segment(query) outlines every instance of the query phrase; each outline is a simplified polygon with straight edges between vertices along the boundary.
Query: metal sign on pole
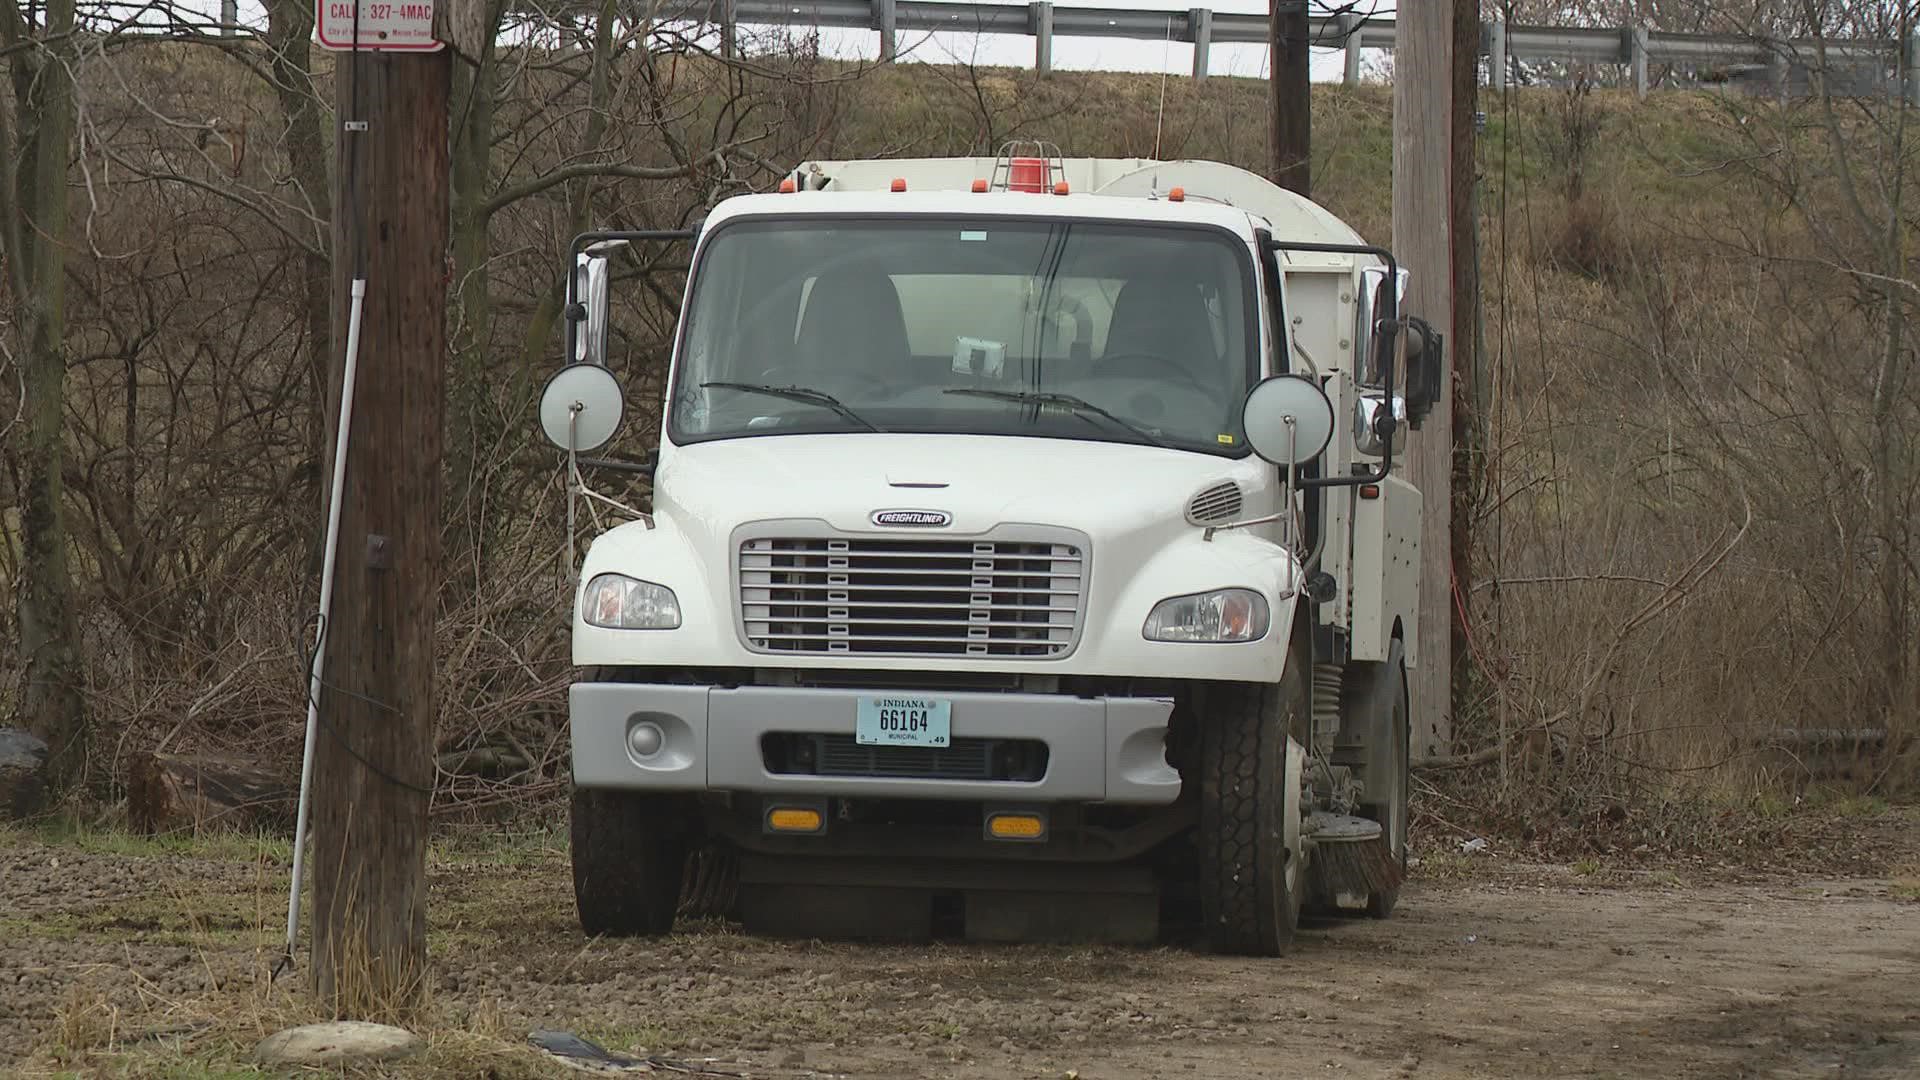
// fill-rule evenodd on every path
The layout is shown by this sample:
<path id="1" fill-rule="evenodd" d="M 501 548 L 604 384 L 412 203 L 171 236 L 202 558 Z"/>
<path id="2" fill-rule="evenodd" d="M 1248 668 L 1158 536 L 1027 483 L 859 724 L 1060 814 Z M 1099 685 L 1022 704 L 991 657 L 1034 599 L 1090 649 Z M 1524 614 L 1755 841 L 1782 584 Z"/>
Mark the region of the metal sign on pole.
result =
<path id="1" fill-rule="evenodd" d="M 315 39 L 324 49 L 339 51 L 433 52 L 445 48 L 434 32 L 434 0 L 316 0 Z"/>

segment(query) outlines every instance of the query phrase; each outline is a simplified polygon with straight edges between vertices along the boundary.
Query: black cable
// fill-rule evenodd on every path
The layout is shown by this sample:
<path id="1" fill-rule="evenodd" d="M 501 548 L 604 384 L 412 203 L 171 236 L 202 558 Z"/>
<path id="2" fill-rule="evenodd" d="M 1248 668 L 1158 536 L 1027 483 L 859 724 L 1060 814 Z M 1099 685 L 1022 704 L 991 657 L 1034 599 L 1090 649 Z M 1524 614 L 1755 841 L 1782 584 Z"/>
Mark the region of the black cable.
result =
<path id="1" fill-rule="evenodd" d="M 317 680 L 318 685 L 337 694 L 357 700 L 396 715 L 402 714 L 400 709 L 388 703 L 316 678 L 320 647 L 327 633 L 326 620 L 316 612 L 305 625 L 317 627 L 312 651 L 308 651 L 303 643 L 306 635 L 304 626 L 301 635 L 302 666 L 306 675 L 304 695 L 312 708 L 314 717 L 344 751 L 364 768 L 391 785 L 428 797 L 434 794 L 432 786 L 422 786 L 396 776 L 371 760 L 355 748 L 340 730 L 328 720 L 312 690 Z"/>

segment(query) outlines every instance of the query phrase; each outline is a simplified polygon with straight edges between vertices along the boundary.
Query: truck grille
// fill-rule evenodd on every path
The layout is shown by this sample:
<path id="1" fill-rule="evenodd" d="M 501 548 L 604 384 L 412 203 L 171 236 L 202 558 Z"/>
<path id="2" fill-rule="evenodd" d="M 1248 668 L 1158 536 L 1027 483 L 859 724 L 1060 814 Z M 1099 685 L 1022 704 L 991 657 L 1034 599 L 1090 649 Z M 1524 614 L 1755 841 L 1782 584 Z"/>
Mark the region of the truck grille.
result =
<path id="1" fill-rule="evenodd" d="M 739 550 L 739 600 L 749 646 L 761 652 L 809 655 L 871 655 L 945 657 L 1051 658 L 1065 655 L 1075 644 L 1085 570 L 1083 552 L 1077 544 L 1022 540 L 961 540 L 901 538 L 771 537 L 745 539 Z"/>

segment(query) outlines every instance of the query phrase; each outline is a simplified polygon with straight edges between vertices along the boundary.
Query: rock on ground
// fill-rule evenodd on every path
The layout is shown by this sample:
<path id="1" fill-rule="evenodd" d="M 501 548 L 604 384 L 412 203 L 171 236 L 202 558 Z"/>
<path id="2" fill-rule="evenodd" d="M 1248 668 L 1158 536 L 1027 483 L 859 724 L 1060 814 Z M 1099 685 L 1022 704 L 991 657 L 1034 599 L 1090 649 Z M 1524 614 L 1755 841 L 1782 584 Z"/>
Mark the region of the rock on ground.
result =
<path id="1" fill-rule="evenodd" d="M 305 1025 L 276 1032 L 261 1042 L 255 1052 L 256 1059 L 264 1064 L 336 1065 L 350 1062 L 391 1060 L 409 1056 L 419 1051 L 423 1044 L 419 1037 L 401 1028 L 360 1021 L 337 1021 Z"/>
<path id="2" fill-rule="evenodd" d="M 26 818 L 38 812 L 44 805 L 47 790 L 46 775 L 49 748 L 45 742 L 20 729 L 0 727 L 0 820 Z"/>

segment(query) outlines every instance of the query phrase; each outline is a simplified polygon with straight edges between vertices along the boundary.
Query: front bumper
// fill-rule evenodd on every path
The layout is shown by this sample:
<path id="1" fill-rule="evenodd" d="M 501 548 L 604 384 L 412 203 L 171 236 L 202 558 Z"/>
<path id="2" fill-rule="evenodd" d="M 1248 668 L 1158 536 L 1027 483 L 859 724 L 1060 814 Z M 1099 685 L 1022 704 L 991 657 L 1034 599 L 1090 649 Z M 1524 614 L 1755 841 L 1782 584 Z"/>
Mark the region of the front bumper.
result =
<path id="1" fill-rule="evenodd" d="M 771 687 L 728 688 L 633 683 L 576 683 L 569 689 L 574 783 L 583 787 L 675 791 L 725 791 L 823 796 L 1146 804 L 1171 804 L 1180 792 L 1180 776 L 1165 760 L 1165 735 L 1172 708 L 1171 699 L 945 692 L 937 695 L 952 702 L 953 739 L 1024 739 L 1047 744 L 1047 768 L 1038 780 L 990 780 L 867 775 L 825 775 L 769 771 L 762 736 L 792 733 L 852 738 L 860 691 Z M 630 750 L 627 735 L 634 724 L 654 723 L 666 735 L 660 750 L 643 759 Z"/>

